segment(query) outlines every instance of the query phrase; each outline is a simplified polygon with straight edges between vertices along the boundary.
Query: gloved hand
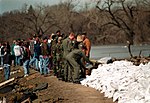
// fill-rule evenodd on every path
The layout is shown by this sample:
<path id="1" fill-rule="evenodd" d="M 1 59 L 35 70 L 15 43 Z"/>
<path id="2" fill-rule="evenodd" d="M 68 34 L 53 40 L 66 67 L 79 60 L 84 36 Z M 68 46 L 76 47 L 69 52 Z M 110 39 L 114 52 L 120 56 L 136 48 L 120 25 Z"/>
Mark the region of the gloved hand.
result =
<path id="1" fill-rule="evenodd" d="M 93 67 L 94 66 L 90 63 L 86 63 L 85 67 L 89 69 Z"/>

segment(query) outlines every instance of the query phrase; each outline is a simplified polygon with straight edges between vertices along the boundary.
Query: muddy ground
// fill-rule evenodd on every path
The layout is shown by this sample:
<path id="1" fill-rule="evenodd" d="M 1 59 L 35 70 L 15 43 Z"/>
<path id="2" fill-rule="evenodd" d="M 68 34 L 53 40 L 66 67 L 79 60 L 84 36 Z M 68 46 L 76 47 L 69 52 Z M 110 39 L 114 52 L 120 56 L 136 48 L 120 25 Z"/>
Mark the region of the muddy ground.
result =
<path id="1" fill-rule="evenodd" d="M 23 72 L 22 67 L 16 67 L 11 70 L 14 71 L 19 69 L 22 71 L 19 73 L 13 74 L 12 73 L 11 78 L 14 77 L 17 79 L 15 81 L 7 85 L 13 85 L 13 88 L 12 90 L 6 93 L 0 93 L 0 97 L 5 96 L 6 96 L 8 100 L 9 97 L 9 102 L 7 103 L 11 103 L 11 100 L 15 98 L 20 99 L 22 96 L 24 91 L 29 90 L 27 91 L 32 91 L 37 85 L 41 84 L 48 83 L 48 87 L 41 90 L 34 91 L 33 93 L 35 93 L 37 97 L 35 100 L 35 98 L 31 101 L 34 103 L 113 103 L 112 99 L 105 98 L 103 94 L 96 90 L 92 88 L 83 86 L 80 84 L 75 84 L 62 81 L 57 79 L 55 76 L 51 75 L 51 74 L 46 77 L 45 77 L 38 72 L 32 69 L 30 75 L 27 77 L 23 77 Z M 1 82 L 4 81 L 3 78 L 2 71 L 0 71 L 0 74 Z M 13 83 L 14 84 L 16 85 L 14 87 Z M 4 85 L 3 87 L 5 87 Z"/>

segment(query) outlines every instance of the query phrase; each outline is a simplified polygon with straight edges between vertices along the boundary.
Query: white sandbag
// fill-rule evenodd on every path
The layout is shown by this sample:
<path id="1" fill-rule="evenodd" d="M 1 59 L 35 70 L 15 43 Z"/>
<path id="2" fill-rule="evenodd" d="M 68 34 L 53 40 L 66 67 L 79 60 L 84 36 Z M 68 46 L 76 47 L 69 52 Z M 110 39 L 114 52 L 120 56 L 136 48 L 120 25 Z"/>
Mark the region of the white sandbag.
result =
<path id="1" fill-rule="evenodd" d="M 101 93 L 104 93 L 104 96 L 109 98 L 113 98 L 114 103 L 115 102 L 118 101 L 118 103 L 150 103 L 150 61 L 149 63 L 144 65 L 142 64 L 141 64 L 138 66 L 133 65 L 133 63 L 128 61 L 116 61 L 111 64 L 107 64 L 99 65 L 97 69 L 93 69 L 92 72 L 90 76 L 86 76 L 88 77 L 82 81 L 81 82 L 82 85 L 91 87 L 97 89 L 95 90 L 100 90 Z"/>

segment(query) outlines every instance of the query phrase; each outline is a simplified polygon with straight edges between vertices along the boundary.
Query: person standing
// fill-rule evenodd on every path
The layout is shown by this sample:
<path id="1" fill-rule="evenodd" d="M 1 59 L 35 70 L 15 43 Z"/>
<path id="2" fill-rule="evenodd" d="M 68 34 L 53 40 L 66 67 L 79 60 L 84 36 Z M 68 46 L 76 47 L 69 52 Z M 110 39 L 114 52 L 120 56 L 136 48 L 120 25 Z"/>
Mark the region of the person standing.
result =
<path id="1" fill-rule="evenodd" d="M 53 67 L 53 62 L 52 58 L 53 60 L 52 55 L 52 43 L 56 35 L 53 33 L 49 36 L 48 42 L 48 46 L 50 54 L 49 67 L 49 69 L 52 69 Z M 49 70 L 49 72 L 50 72 L 50 71 Z"/>
<path id="2" fill-rule="evenodd" d="M 36 70 L 39 70 L 39 56 L 41 55 L 41 46 L 40 46 L 40 40 L 39 40 L 39 37 L 37 37 L 35 38 L 35 42 L 33 48 L 34 50 L 32 59 L 31 58 L 29 64 L 30 67 L 34 67 Z M 34 65 L 32 66 L 32 65 Z M 35 67 L 34 66 L 35 66 Z"/>
<path id="3" fill-rule="evenodd" d="M 34 35 L 33 38 L 30 38 L 29 42 L 30 40 L 30 44 L 29 48 L 31 52 L 31 58 L 32 58 L 34 54 L 34 50 L 35 38 L 36 37 L 34 33 Z"/>
<path id="4" fill-rule="evenodd" d="M 31 53 L 29 49 L 29 45 L 28 44 L 24 44 L 25 49 L 24 50 L 23 59 L 23 63 L 24 73 L 24 77 L 27 77 L 29 74 L 29 65 Z"/>
<path id="5" fill-rule="evenodd" d="M 10 76 L 10 71 L 11 67 L 10 69 L 11 65 L 11 55 L 8 49 L 6 48 L 8 47 L 4 47 L 4 52 L 3 61 L 4 65 L 3 66 L 4 70 L 4 74 L 5 80 L 8 80 Z"/>
<path id="6" fill-rule="evenodd" d="M 62 64 L 63 66 L 62 61 L 62 37 L 58 37 L 58 40 L 56 46 L 56 51 L 55 49 L 56 53 L 56 67 L 57 77 L 60 79 L 62 79 Z"/>
<path id="7" fill-rule="evenodd" d="M 56 36 L 53 32 L 49 37 L 48 40 L 48 45 L 50 49 L 50 54 L 51 52 L 52 43 Z"/>
<path id="8" fill-rule="evenodd" d="M 90 55 L 91 47 L 91 43 L 88 37 L 87 38 L 87 33 L 85 31 L 83 34 L 82 32 L 83 42 L 83 43 L 85 47 L 84 50 L 85 48 L 85 53 L 86 57 L 88 57 L 89 59 Z"/>
<path id="9" fill-rule="evenodd" d="M 48 39 L 49 38 L 45 37 L 43 38 L 43 42 L 41 46 L 41 50 L 40 61 L 40 71 L 41 75 L 45 74 L 43 75 L 47 76 L 49 68 L 49 60 L 50 54 L 48 44 Z"/>
<path id="10" fill-rule="evenodd" d="M 83 46 L 84 44 L 83 50 L 87 58 L 90 58 L 91 44 L 91 43 L 88 37 L 87 38 L 87 33 L 85 32 L 82 33 L 83 41 Z M 85 71 L 82 67 L 81 72 L 82 70 L 82 76 L 85 77 Z M 83 63 L 87 66 L 90 64 L 88 63 L 87 62 L 83 60 Z"/>
<path id="11" fill-rule="evenodd" d="M 16 63 L 14 62 L 16 62 L 15 59 L 14 47 L 16 42 L 16 40 L 13 40 L 13 44 L 11 46 L 11 51 L 12 63 L 15 68 Z"/>
<path id="12" fill-rule="evenodd" d="M 35 61 L 36 59 L 34 57 L 34 44 L 36 43 L 35 38 L 36 38 L 35 35 L 35 33 L 32 39 L 31 37 L 29 40 L 29 45 L 30 43 L 29 48 L 31 52 L 31 54 L 29 66 L 33 68 L 35 67 Z"/>
<path id="13" fill-rule="evenodd" d="M 41 45 L 40 47 L 41 43 L 38 37 L 36 39 L 36 43 L 34 45 L 34 52 L 35 64 L 36 70 L 39 70 L 39 57 L 41 54 Z"/>
<path id="14" fill-rule="evenodd" d="M 67 38 L 62 41 L 63 55 L 64 70 L 64 75 L 63 79 L 67 82 L 67 81 L 71 81 L 71 77 L 70 79 L 71 75 L 70 77 L 71 73 L 69 70 L 71 69 L 69 69 L 69 65 L 66 59 L 66 57 L 73 49 L 74 48 L 73 41 L 75 39 L 75 35 L 72 31 Z"/>
<path id="15" fill-rule="evenodd" d="M 54 76 L 57 76 L 56 61 L 57 63 L 56 56 L 56 50 L 57 40 L 57 38 L 58 40 L 57 35 L 53 35 L 52 37 L 51 48 L 50 47 L 51 55 L 51 60 L 50 60 L 52 63 L 52 67 L 51 65 L 53 72 Z"/>
<path id="16" fill-rule="evenodd" d="M 11 47 L 8 41 L 6 42 L 5 42 L 7 49 L 7 50 L 10 54 L 11 50 Z"/>
<path id="17" fill-rule="evenodd" d="M 15 58 L 16 62 L 16 66 L 19 65 L 21 65 L 21 61 L 23 52 L 21 46 L 20 46 L 18 41 L 17 41 L 15 46 L 14 47 Z"/>
<path id="18" fill-rule="evenodd" d="M 6 44 L 4 43 L 2 43 L 0 48 L 0 52 L 1 62 L 1 66 L 3 66 L 4 62 L 3 64 L 4 57 L 3 59 L 4 53 L 4 49 L 6 46 Z"/>

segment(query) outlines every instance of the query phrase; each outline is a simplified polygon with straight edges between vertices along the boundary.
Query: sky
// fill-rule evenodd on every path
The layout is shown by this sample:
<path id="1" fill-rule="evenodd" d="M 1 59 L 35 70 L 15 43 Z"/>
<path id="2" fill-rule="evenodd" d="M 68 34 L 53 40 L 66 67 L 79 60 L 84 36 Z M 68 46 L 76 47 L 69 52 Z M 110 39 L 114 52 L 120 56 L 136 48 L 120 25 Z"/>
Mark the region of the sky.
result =
<path id="1" fill-rule="evenodd" d="M 60 0 L 0 0 L 0 13 L 2 13 L 8 11 L 19 9 L 21 9 L 22 8 L 24 4 L 26 4 L 31 5 L 29 4 L 34 5 L 40 4 L 44 4 L 48 5 L 46 4 L 52 5 L 56 4 L 60 2 Z"/>
<path id="2" fill-rule="evenodd" d="M 13 10 L 20 9 L 22 8 L 24 4 L 31 5 L 39 5 L 37 4 L 51 5 L 57 4 L 61 1 L 63 0 L 0 0 L 0 14 L 2 14 L 4 12 Z M 84 1 L 89 2 L 90 1 L 90 2 L 95 0 L 79 0 L 81 3 L 86 2 Z"/>

